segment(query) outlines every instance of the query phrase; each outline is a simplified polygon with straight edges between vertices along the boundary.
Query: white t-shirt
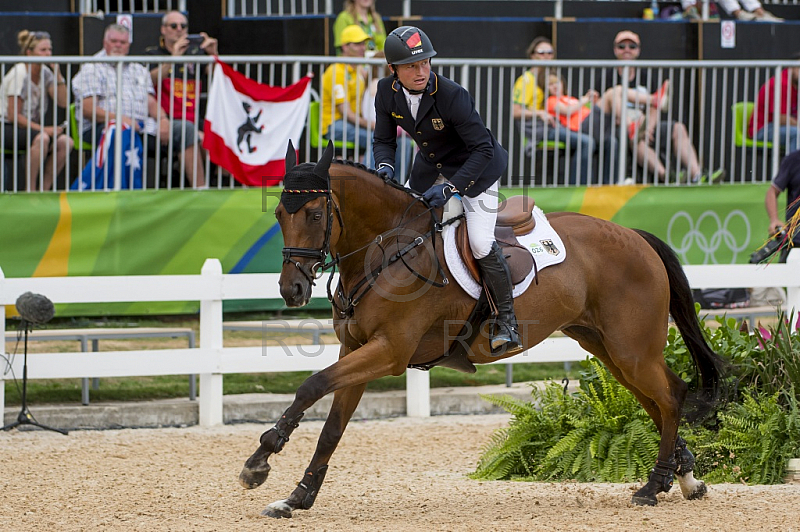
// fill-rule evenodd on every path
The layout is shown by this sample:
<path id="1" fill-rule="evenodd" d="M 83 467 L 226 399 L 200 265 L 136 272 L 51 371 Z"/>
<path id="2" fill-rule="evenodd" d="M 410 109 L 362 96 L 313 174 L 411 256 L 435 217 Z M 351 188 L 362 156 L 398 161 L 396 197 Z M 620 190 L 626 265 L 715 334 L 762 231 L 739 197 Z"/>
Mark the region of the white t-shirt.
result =
<path id="1" fill-rule="evenodd" d="M 42 123 L 42 116 L 47 112 L 49 97 L 46 90 L 54 83 L 54 73 L 45 65 L 41 66 L 39 84 L 30 83 L 30 77 L 25 63 L 18 63 L 12 69 L 8 71 L 0 87 L 0 119 L 7 122 L 15 122 L 15 108 L 9 108 L 8 97 L 15 96 L 20 98 L 24 101 L 18 111 L 31 121 L 38 124 Z M 44 98 L 41 97 L 44 90 Z"/>

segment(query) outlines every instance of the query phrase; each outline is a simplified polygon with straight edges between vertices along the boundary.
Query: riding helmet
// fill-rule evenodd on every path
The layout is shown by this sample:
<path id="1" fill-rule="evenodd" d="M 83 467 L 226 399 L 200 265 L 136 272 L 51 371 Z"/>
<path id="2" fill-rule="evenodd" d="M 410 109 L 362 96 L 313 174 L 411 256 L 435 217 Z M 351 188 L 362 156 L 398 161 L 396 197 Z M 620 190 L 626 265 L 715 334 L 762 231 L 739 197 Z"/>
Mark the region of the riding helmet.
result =
<path id="1" fill-rule="evenodd" d="M 402 26 L 392 31 L 388 36 L 384 44 L 384 53 L 388 64 L 407 64 L 436 56 L 438 54 L 434 49 L 430 40 L 424 32 L 418 28 L 413 26 Z"/>

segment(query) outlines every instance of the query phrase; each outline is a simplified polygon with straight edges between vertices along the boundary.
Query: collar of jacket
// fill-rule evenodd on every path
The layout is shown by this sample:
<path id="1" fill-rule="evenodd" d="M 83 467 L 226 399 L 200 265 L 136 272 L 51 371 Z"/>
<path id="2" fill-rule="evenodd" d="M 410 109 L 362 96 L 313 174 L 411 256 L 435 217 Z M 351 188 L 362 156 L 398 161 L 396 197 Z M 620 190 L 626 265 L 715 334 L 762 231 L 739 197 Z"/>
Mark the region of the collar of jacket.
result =
<path id="1" fill-rule="evenodd" d="M 427 93 L 431 95 L 435 94 L 438 90 L 438 78 L 434 72 L 431 72 L 428 87 L 426 90 Z M 392 88 L 394 92 L 402 91 L 402 86 L 397 78 L 394 78 L 392 84 Z"/>

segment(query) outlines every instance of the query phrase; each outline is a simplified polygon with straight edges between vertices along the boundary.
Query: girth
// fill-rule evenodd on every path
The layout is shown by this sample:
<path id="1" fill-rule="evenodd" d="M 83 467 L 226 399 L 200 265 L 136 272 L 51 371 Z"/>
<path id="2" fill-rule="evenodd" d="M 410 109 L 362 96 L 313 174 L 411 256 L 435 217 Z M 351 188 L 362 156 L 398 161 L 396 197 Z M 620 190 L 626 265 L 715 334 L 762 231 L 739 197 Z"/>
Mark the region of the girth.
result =
<path id="1" fill-rule="evenodd" d="M 535 203 L 533 198 L 526 196 L 513 196 L 499 203 L 497 220 L 495 230 L 495 238 L 502 250 L 510 269 L 513 284 L 517 284 L 523 281 L 530 273 L 534 266 L 533 258 L 529 250 L 518 242 L 517 237 L 528 234 L 535 228 L 535 220 L 532 214 Z M 463 220 L 456 230 L 456 243 L 463 262 L 475 281 L 480 283 L 481 279 L 479 267 L 470 247 L 467 225 Z"/>

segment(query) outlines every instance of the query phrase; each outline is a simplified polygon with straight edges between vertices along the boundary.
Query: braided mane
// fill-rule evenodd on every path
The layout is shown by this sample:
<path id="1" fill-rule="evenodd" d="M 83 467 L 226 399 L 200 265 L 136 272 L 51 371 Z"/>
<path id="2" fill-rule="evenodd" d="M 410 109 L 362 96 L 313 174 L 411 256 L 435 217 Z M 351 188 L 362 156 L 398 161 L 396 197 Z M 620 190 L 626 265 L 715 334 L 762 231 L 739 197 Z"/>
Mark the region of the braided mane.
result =
<path id="1" fill-rule="evenodd" d="M 370 174 L 376 177 L 393 188 L 404 192 L 409 195 L 412 195 L 412 190 L 402 185 L 391 179 L 385 179 L 378 175 L 377 171 L 353 160 L 347 160 L 338 158 L 333 161 L 334 164 L 339 164 L 345 166 L 353 167 Z"/>

